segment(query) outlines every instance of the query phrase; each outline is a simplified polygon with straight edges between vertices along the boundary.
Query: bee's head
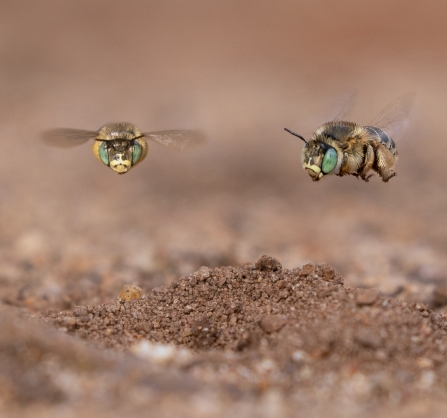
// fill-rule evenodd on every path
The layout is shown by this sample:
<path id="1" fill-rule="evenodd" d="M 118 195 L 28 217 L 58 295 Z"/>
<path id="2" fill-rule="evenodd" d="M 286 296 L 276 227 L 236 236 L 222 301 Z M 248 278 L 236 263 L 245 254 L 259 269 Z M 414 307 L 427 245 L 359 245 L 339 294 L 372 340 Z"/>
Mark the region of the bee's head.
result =
<path id="1" fill-rule="evenodd" d="M 311 177 L 313 181 L 317 181 L 327 174 L 331 174 L 337 166 L 338 158 L 336 149 L 324 142 L 321 142 L 317 140 L 311 140 L 305 144 L 302 150 L 302 161 L 304 169 L 306 170 Z"/>
<path id="2" fill-rule="evenodd" d="M 113 140 L 103 141 L 97 140 L 94 144 L 93 149 L 95 156 L 106 165 L 119 174 L 124 174 L 129 171 L 131 167 L 140 161 L 142 154 L 142 147 L 137 141 L 119 140 Z"/>
<path id="3" fill-rule="evenodd" d="M 305 144 L 302 150 L 302 161 L 304 169 L 306 170 L 311 177 L 313 181 L 319 181 L 324 175 L 333 173 L 337 166 L 340 167 L 341 163 L 341 158 L 337 152 L 336 139 L 333 135 L 328 134 L 327 132 L 315 133 L 312 140 L 308 141 L 298 134 L 286 128 L 284 130 L 301 139 Z"/>

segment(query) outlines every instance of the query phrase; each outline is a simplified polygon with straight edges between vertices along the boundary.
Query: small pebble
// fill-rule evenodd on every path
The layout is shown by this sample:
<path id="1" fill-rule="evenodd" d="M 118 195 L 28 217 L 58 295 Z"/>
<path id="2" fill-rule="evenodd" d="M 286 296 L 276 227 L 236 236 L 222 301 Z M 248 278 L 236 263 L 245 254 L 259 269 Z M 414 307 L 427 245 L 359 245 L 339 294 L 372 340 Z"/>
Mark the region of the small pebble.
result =
<path id="1" fill-rule="evenodd" d="M 380 295 L 380 291 L 378 289 L 374 288 L 366 289 L 359 288 L 355 290 L 355 298 L 357 306 L 371 305 L 378 299 Z"/>
<path id="2" fill-rule="evenodd" d="M 124 285 L 119 294 L 118 298 L 123 300 L 128 301 L 135 299 L 140 299 L 142 295 L 142 289 L 139 287 L 135 285 Z"/>
<path id="3" fill-rule="evenodd" d="M 375 349 L 377 349 L 382 346 L 382 338 L 378 335 L 369 329 L 362 329 L 360 330 L 359 330 L 356 336 L 356 341 L 364 347 Z"/>
<path id="4" fill-rule="evenodd" d="M 189 361 L 192 357 L 192 353 L 188 350 L 183 348 L 179 348 L 171 344 L 154 343 L 144 340 L 132 346 L 130 350 L 133 354 L 140 358 L 145 359 L 157 364 L 162 364 L 162 365 L 174 362 L 182 364 Z"/>
<path id="5" fill-rule="evenodd" d="M 434 364 L 433 360 L 432 360 L 429 358 L 423 357 L 421 357 L 417 359 L 417 363 L 420 368 L 424 369 L 433 368 Z"/>
<path id="6" fill-rule="evenodd" d="M 286 323 L 286 321 L 282 316 L 278 315 L 266 315 L 261 319 L 260 324 L 261 327 L 265 332 L 270 333 L 275 332 L 280 330 Z"/>
<path id="7" fill-rule="evenodd" d="M 210 276 L 210 269 L 208 267 L 204 266 L 201 266 L 197 272 L 197 273 L 204 278 L 209 278 Z"/>
<path id="8" fill-rule="evenodd" d="M 255 268 L 260 271 L 278 271 L 282 270 L 282 266 L 280 262 L 276 259 L 272 257 L 267 255 L 263 255 L 255 264 Z"/>
<path id="9" fill-rule="evenodd" d="M 297 350 L 292 353 L 292 360 L 298 363 L 302 362 L 306 362 L 310 361 L 310 357 L 305 351 L 301 350 Z"/>
<path id="10" fill-rule="evenodd" d="M 300 274 L 300 276 L 306 276 L 311 274 L 314 270 L 314 266 L 311 264 L 304 264 L 302 268 Z"/>

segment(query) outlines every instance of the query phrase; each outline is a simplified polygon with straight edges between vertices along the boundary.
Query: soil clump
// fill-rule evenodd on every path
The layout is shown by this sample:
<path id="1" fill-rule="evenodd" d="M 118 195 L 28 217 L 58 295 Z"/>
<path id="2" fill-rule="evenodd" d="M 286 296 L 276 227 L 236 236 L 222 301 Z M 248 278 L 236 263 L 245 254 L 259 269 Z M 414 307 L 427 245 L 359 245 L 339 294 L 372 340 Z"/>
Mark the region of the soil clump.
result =
<path id="1" fill-rule="evenodd" d="M 218 384 L 229 384 L 239 392 L 261 393 L 268 388 L 277 388 L 289 395 L 304 393 L 313 398 L 321 396 L 325 399 L 352 397 L 365 401 L 384 400 L 400 401 L 403 397 L 429 390 L 444 393 L 447 374 L 445 354 L 447 348 L 447 320 L 445 316 L 432 311 L 420 303 L 410 303 L 382 296 L 377 289 L 355 289 L 345 286 L 341 277 L 329 266 L 308 264 L 292 270 L 283 269 L 278 260 L 264 256 L 254 264 L 247 263 L 237 267 L 201 268 L 195 273 L 182 277 L 168 286 L 156 288 L 149 294 L 137 300 L 117 300 L 94 306 L 79 306 L 71 311 L 50 315 L 43 319 L 62 331 L 84 339 L 98 347 L 122 351 L 129 350 L 138 357 L 181 368 L 196 378 Z M 168 354 L 155 354 L 154 347 L 158 348 Z"/>

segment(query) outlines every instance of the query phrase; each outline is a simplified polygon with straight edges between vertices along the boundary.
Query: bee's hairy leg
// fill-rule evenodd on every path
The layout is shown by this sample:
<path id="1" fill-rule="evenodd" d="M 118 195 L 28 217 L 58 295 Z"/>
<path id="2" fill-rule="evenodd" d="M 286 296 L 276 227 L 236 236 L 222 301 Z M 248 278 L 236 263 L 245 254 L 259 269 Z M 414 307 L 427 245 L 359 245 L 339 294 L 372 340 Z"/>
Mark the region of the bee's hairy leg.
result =
<path id="1" fill-rule="evenodd" d="M 376 159 L 374 168 L 379 174 L 384 182 L 388 182 L 391 178 L 395 176 L 394 169 L 396 158 L 387 148 L 380 144 L 379 144 L 376 151 Z"/>
<path id="2" fill-rule="evenodd" d="M 366 175 L 366 174 L 362 175 L 359 177 L 366 182 L 369 182 L 369 179 L 375 176 L 372 174 L 371 174 L 367 176 Z"/>
<path id="3" fill-rule="evenodd" d="M 375 157 L 374 149 L 371 145 L 371 144 L 366 145 L 364 161 L 358 169 L 357 172 L 359 177 L 363 180 L 367 182 L 370 180 L 368 179 L 374 176 L 372 174 L 368 176 L 367 174 L 372 168 L 374 163 Z"/>
<path id="4" fill-rule="evenodd" d="M 385 179 L 386 178 L 382 178 L 383 182 L 387 182 L 392 178 L 398 175 L 396 174 L 398 173 L 393 173 L 393 174 L 389 176 L 389 177 Z"/>

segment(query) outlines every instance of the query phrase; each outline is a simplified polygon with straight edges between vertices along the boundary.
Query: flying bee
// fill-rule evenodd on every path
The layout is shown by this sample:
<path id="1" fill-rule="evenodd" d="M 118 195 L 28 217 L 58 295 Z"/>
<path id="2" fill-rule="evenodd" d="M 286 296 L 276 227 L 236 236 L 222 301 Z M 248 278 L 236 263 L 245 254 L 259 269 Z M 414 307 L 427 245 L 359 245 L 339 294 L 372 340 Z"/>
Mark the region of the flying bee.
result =
<path id="1" fill-rule="evenodd" d="M 384 182 L 388 182 L 392 177 L 396 176 L 395 167 L 398 157 L 396 146 L 391 136 L 394 131 L 397 135 L 399 128 L 401 132 L 406 125 L 410 104 L 410 96 L 404 96 L 396 102 L 386 108 L 371 126 L 362 126 L 353 122 L 336 120 L 325 123 L 318 128 L 308 142 L 300 135 L 286 128 L 286 131 L 298 137 L 305 142 L 301 155 L 303 167 L 314 181 L 318 181 L 326 175 L 334 174 L 338 176 L 351 175 L 368 182 L 372 174 L 368 175 L 371 170 L 377 172 Z"/>
<path id="2" fill-rule="evenodd" d="M 82 144 L 90 140 L 94 140 L 93 147 L 93 152 L 96 158 L 103 163 L 119 174 L 124 174 L 134 167 L 146 158 L 149 147 L 146 140 L 149 139 L 170 148 L 181 150 L 186 146 L 195 145 L 203 141 L 203 137 L 200 132 L 192 130 L 171 130 L 163 131 L 142 133 L 135 125 L 128 123 L 111 123 L 103 126 L 97 131 L 91 131 L 72 129 L 55 129 L 47 131 L 43 133 L 43 138 L 45 142 L 51 145 L 63 148 L 68 148 Z"/>

